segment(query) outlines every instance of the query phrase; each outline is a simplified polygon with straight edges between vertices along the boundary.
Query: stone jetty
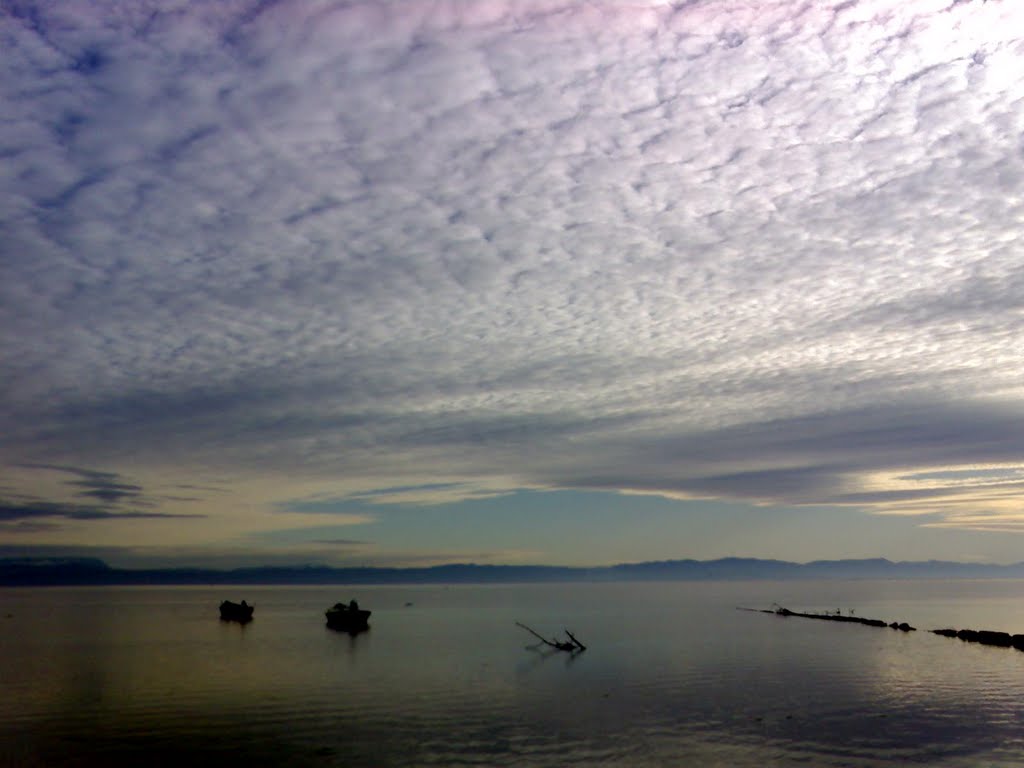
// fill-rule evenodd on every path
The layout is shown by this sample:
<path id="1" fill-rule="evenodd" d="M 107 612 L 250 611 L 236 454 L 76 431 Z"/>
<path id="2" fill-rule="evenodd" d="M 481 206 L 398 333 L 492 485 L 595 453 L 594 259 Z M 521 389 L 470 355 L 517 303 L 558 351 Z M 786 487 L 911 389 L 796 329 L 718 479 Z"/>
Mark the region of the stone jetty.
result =
<path id="1" fill-rule="evenodd" d="M 1024 634 L 1011 634 L 999 631 L 963 629 L 937 629 L 931 631 L 935 634 L 946 637 L 959 639 L 965 642 L 975 642 L 980 644 L 1001 647 L 1013 647 L 1019 650 L 1024 650 Z"/>
<path id="2" fill-rule="evenodd" d="M 858 617 L 851 614 L 845 616 L 839 612 L 831 613 L 809 613 L 794 611 L 775 604 L 771 609 L 741 608 L 745 610 L 766 613 L 782 617 L 794 617 L 848 623 L 854 623 L 874 627 L 886 627 L 905 632 L 916 631 L 916 628 L 905 622 L 886 622 L 881 620 Z M 1024 634 L 1013 634 L 999 631 L 945 628 L 929 630 L 932 633 L 944 637 L 960 639 L 961 641 L 999 647 L 1012 647 L 1024 652 Z"/>
<path id="3" fill-rule="evenodd" d="M 839 612 L 833 613 L 807 613 L 794 611 L 780 606 L 776 606 L 770 609 L 759 609 L 759 612 L 767 613 L 783 617 L 795 617 L 838 622 L 860 624 L 873 627 L 888 628 L 906 632 L 915 631 L 917 629 L 906 622 L 894 622 L 888 623 L 882 620 L 859 617 L 852 615 L 844 615 Z"/>

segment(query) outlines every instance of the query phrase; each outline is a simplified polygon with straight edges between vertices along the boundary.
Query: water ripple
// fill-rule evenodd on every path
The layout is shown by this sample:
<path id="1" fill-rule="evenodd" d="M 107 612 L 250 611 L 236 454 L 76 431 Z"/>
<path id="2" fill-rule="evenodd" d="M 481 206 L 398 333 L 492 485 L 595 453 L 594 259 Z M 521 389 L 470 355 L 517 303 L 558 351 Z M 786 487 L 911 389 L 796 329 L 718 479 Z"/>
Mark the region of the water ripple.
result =
<path id="1" fill-rule="evenodd" d="M 696 764 L 704 766 L 806 765 L 875 767 L 909 763 L 950 766 L 1024 766 L 1024 652 L 962 643 L 923 632 L 906 634 L 871 628 L 784 620 L 732 610 L 756 585 L 649 585 L 523 587 L 495 589 L 423 590 L 414 609 L 402 609 L 414 587 L 365 589 L 367 603 L 396 606 L 375 611 L 372 631 L 354 638 L 324 630 L 321 607 L 336 602 L 336 589 L 253 591 L 259 617 L 248 627 L 227 626 L 207 617 L 220 592 L 197 590 L 95 590 L 87 602 L 44 591 L 17 593 L 16 630 L 0 638 L 0 765 L 176 765 L 212 756 L 222 765 L 367 766 L 650 766 Z M 511 623 L 519 615 L 572 625 L 591 647 L 578 657 L 538 651 Z M 852 602 L 858 590 L 880 615 L 912 615 L 915 604 L 907 584 L 891 606 L 867 584 L 844 584 L 842 598 Z M 1020 610 L 1016 593 L 1002 584 L 985 604 L 992 616 L 976 615 L 977 625 Z M 934 583 L 917 587 L 928 613 L 943 618 Z M 55 637 L 49 615 L 62 611 L 74 632 Z M 163 611 L 170 606 L 180 619 L 169 625 Z"/>

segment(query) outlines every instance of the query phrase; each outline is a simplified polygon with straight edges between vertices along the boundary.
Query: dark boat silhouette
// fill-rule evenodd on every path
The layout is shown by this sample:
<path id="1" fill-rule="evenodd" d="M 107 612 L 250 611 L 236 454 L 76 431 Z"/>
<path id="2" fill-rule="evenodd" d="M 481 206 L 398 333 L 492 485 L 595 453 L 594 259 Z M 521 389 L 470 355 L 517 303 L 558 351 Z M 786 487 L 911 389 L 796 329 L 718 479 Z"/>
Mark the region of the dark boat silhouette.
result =
<path id="1" fill-rule="evenodd" d="M 244 599 L 240 603 L 236 603 L 226 600 L 220 604 L 220 619 L 227 621 L 233 621 L 241 623 L 246 623 L 252 620 L 252 616 L 254 611 L 254 606 L 248 605 Z"/>
<path id="2" fill-rule="evenodd" d="M 368 629 L 368 620 L 372 611 L 360 609 L 356 601 L 352 600 L 347 604 L 339 602 L 325 612 L 328 627 L 334 629 L 350 632 L 358 632 Z"/>

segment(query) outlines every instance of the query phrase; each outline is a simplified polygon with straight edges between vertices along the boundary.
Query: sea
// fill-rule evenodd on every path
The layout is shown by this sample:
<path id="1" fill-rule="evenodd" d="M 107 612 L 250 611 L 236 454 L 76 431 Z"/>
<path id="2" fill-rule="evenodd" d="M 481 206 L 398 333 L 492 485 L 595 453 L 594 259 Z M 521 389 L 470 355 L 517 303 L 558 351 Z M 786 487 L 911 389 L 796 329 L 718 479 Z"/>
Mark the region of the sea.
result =
<path id="1" fill-rule="evenodd" d="M 0 590 L 0 766 L 622 766 L 1024 766 L 1024 652 L 935 636 L 929 628 L 969 628 L 1024 633 L 1024 581 L 858 581 L 573 583 L 481 585 L 10 588 Z M 352 635 L 325 627 L 324 611 L 334 603 L 354 599 L 372 612 L 369 631 Z M 910 623 L 914 632 L 740 610 L 771 608 L 775 603 L 800 612 L 829 612 Z M 254 620 L 244 625 L 219 620 L 218 605 L 225 598 L 255 605 Z M 541 644 L 518 621 L 549 639 L 571 631 L 587 649 L 573 654 Z"/>

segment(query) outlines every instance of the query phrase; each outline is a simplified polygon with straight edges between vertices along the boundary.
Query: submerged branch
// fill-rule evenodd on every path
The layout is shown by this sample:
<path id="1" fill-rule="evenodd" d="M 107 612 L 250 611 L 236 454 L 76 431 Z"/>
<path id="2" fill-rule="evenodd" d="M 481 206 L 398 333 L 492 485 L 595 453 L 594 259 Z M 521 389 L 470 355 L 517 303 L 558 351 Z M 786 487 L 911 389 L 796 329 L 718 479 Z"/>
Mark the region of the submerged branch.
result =
<path id="1" fill-rule="evenodd" d="M 586 650 L 586 646 L 583 645 L 570 631 L 566 629 L 565 631 L 567 635 L 571 640 L 579 649 L 581 651 Z"/>
<path id="2" fill-rule="evenodd" d="M 528 631 L 544 644 L 562 651 L 573 653 L 585 651 L 586 647 L 569 631 L 565 630 L 570 640 L 566 641 L 560 640 L 556 638 L 549 640 L 528 626 L 517 621 L 516 625 Z"/>

